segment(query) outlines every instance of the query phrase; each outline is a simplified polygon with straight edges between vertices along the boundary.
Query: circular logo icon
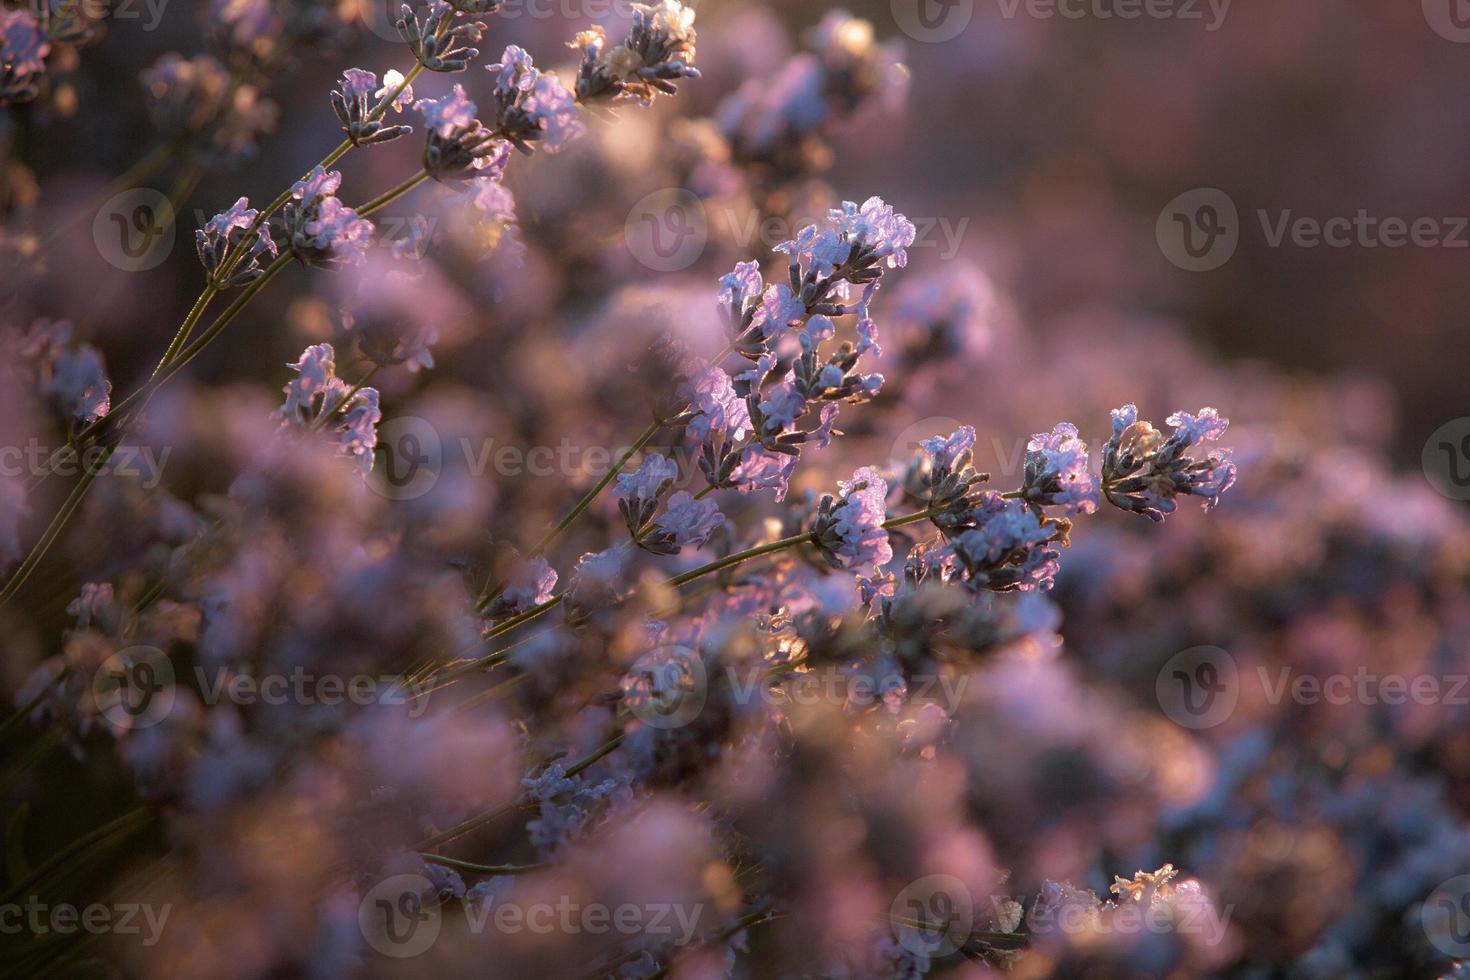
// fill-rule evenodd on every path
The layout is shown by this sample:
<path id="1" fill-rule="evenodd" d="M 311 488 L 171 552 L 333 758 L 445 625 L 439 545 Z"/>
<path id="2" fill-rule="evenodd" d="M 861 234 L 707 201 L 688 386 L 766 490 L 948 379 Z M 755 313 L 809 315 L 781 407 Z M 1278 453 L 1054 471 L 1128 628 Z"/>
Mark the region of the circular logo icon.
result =
<path id="1" fill-rule="evenodd" d="M 974 14 L 974 0 L 891 0 L 892 12 L 897 26 L 909 37 L 922 43 L 939 43 L 956 38 L 967 28 Z"/>
<path id="2" fill-rule="evenodd" d="M 646 725 L 660 729 L 673 729 L 693 722 L 704 708 L 708 693 L 707 669 L 698 651 L 679 645 L 664 645 L 641 655 L 625 675 L 622 683 L 624 700 L 632 714 Z"/>
<path id="3" fill-rule="evenodd" d="M 1182 194 L 1170 201 L 1161 212 L 1156 224 L 1156 239 L 1163 254 L 1173 264 L 1186 271 L 1203 272 L 1220 268 L 1232 257 L 1239 243 L 1240 228 L 1237 210 L 1233 201 L 1224 191 L 1212 188 L 1200 188 Z"/>
<path id="4" fill-rule="evenodd" d="M 374 950 L 386 956 L 400 959 L 420 955 L 429 949 L 437 939 L 442 925 L 442 913 L 437 904 L 425 899 L 436 891 L 433 885 L 424 875 L 410 873 L 392 876 L 379 883 L 366 893 L 359 905 L 358 922 L 363 937 Z"/>
<path id="5" fill-rule="evenodd" d="M 1163 666 L 1156 679 L 1156 695 L 1162 709 L 1169 718 L 1184 727 L 1199 730 L 1214 727 L 1225 722 L 1233 713 L 1239 699 L 1240 689 L 1237 666 L 1232 655 L 1219 647 L 1199 646 L 1177 653 Z"/>
<path id="6" fill-rule="evenodd" d="M 1470 957 L 1470 875 L 1462 875 L 1445 881 L 1434 891 L 1421 907 L 1420 914 L 1422 926 L 1431 943 L 1440 951 L 1453 958 Z"/>
<path id="7" fill-rule="evenodd" d="M 156 267 L 167 259 L 175 242 L 175 212 L 166 195 L 150 188 L 138 188 L 117 194 L 105 203 L 94 218 L 93 227 L 94 243 L 105 260 L 118 269 L 129 272 L 147 271 Z"/>
<path id="8" fill-rule="evenodd" d="M 937 957 L 949 955 L 960 949 L 970 937 L 974 923 L 974 908 L 973 897 L 964 882 L 956 876 L 936 873 L 916 880 L 903 889 L 890 906 L 891 924 L 898 942 L 906 949 L 916 954 Z"/>
<path id="9" fill-rule="evenodd" d="M 151 646 L 135 646 L 117 652 L 107 659 L 94 674 L 91 689 L 95 709 L 119 731 L 136 730 L 151 727 L 164 719 L 172 709 L 176 696 L 174 671 L 170 660 L 163 651 Z"/>
<path id="10" fill-rule="evenodd" d="M 1435 490 L 1448 498 L 1461 501 L 1470 500 L 1470 417 L 1461 417 L 1443 425 L 1432 434 L 1424 446 L 1421 458 L 1424 473 L 1429 483 Z"/>
<path id="11" fill-rule="evenodd" d="M 442 441 L 433 425 L 423 418 L 399 416 L 380 424 L 370 485 L 377 493 L 390 500 L 412 500 L 427 494 L 440 481 L 444 460 Z"/>
<path id="12" fill-rule="evenodd" d="M 634 205 L 625 221 L 624 238 L 628 249 L 635 259 L 650 270 L 658 272 L 675 272 L 690 268 L 702 255 L 708 240 L 709 223 L 705 207 L 697 196 L 685 189 L 671 188 L 649 193 Z"/>
<path id="13" fill-rule="evenodd" d="M 403 0 L 356 0 L 359 19 L 370 32 L 380 38 L 392 42 L 401 43 L 403 39 L 396 26 L 402 14 Z"/>
<path id="14" fill-rule="evenodd" d="M 1452 42 L 1459 43 L 1470 43 L 1470 3 L 1465 0 L 1422 0 L 1423 15 L 1431 28 L 1438 35 Z"/>

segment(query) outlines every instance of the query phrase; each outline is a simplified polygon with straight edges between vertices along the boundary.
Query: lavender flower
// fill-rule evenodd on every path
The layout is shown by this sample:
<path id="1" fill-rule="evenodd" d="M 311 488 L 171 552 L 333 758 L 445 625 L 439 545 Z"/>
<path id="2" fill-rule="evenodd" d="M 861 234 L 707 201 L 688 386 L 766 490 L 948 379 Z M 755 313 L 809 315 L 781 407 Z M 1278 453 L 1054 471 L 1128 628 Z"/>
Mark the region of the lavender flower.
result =
<path id="1" fill-rule="evenodd" d="M 840 500 L 828 495 L 821 501 L 812 530 L 813 541 L 826 561 L 835 568 L 880 568 L 891 560 L 893 555 L 887 532 L 883 527 L 886 517 L 887 484 L 874 468 L 862 468 L 854 473 L 852 481 L 839 483 Z"/>
<path id="2" fill-rule="evenodd" d="M 633 4 L 633 24 L 627 37 L 622 43 L 608 48 L 604 30 L 598 25 L 580 34 L 571 46 L 581 54 L 576 90 L 578 100 L 586 105 L 631 100 L 646 106 L 660 93 L 671 95 L 678 93 L 675 80 L 700 77 L 694 66 L 696 33 L 694 28 L 695 10 L 675 0 L 662 0 L 656 4 Z"/>
<path id="3" fill-rule="evenodd" d="M 671 496 L 664 513 L 654 520 L 652 530 L 638 540 L 639 546 L 655 554 L 668 555 L 676 554 L 686 546 L 702 546 L 725 521 L 714 501 L 696 499 L 686 491 L 678 491 Z"/>
<path id="4" fill-rule="evenodd" d="M 72 344 L 73 325 L 68 321 L 43 320 L 35 321 L 25 334 L 9 329 L 0 334 L 0 351 L 10 355 L 11 363 L 7 366 L 36 387 L 61 417 L 72 423 L 88 424 L 110 413 L 111 384 L 106 374 L 101 352 L 90 344 Z"/>
<path id="5" fill-rule="evenodd" d="M 1024 466 L 1022 499 L 1034 507 L 1063 506 L 1069 514 L 1092 514 L 1097 508 L 1097 491 L 1095 479 L 1090 471 L 1086 444 L 1079 439 L 1077 428 L 1069 423 L 1058 423 L 1051 432 L 1034 434 L 1028 443 Z"/>
<path id="6" fill-rule="evenodd" d="M 952 542 L 952 550 L 962 569 L 965 582 L 973 589 L 1003 592 L 1015 590 L 1049 589 L 1059 565 L 1060 553 L 1049 545 L 1064 540 L 1069 524 L 1063 521 L 1044 521 L 1020 501 L 1003 499 L 999 493 L 986 492 L 971 516 L 973 527 L 960 533 Z"/>
<path id="7" fill-rule="evenodd" d="M 493 92 L 495 99 L 495 132 L 528 156 L 537 145 L 554 154 L 584 132 L 573 97 L 556 75 L 536 70 L 530 55 L 520 47 L 512 45 L 505 49 L 500 62 L 487 66 L 487 70 L 496 76 Z"/>
<path id="8" fill-rule="evenodd" d="M 380 90 L 375 73 L 353 68 L 344 73 L 343 81 L 332 94 L 332 105 L 349 139 L 357 146 L 378 144 L 396 139 L 412 132 L 412 127 L 405 125 L 386 125 L 381 118 L 387 108 L 381 101 L 391 89 L 386 86 Z"/>
<path id="9" fill-rule="evenodd" d="M 396 24 L 399 34 L 408 44 L 419 64 L 430 71 L 450 73 L 464 71 L 479 52 L 472 46 L 481 40 L 485 26 L 481 21 L 458 21 L 460 10 L 443 0 L 430 0 L 415 10 L 408 2 L 402 5 L 400 18 Z"/>
<path id="10" fill-rule="evenodd" d="M 39 92 L 39 80 L 45 70 L 45 59 L 51 49 L 50 40 L 30 10 L 22 9 L 0 9 L 0 106 L 33 100 Z"/>
<path id="11" fill-rule="evenodd" d="M 558 577 L 557 573 L 543 557 L 530 559 L 516 558 L 506 579 L 504 587 L 486 611 L 487 619 L 501 619 L 518 615 L 546 602 L 552 597 Z"/>
<path id="12" fill-rule="evenodd" d="M 962 426 L 949 436 L 932 438 L 921 442 L 921 451 L 909 463 L 904 476 L 905 489 L 910 495 L 927 504 L 930 509 L 938 512 L 930 518 L 940 528 L 951 529 L 967 526 L 970 513 L 979 501 L 983 486 L 989 479 L 989 475 L 976 472 L 972 466 L 975 431 L 971 426 Z"/>
<path id="13" fill-rule="evenodd" d="M 298 362 L 288 365 L 298 375 L 283 388 L 287 399 L 276 414 L 284 426 L 305 432 L 331 427 L 344 454 L 353 458 L 361 472 L 372 471 L 377 440 L 376 427 L 381 420 L 378 391 L 370 387 L 359 388 L 344 405 L 352 386 L 336 376 L 334 348 L 329 344 L 318 344 L 306 348 Z"/>
<path id="14" fill-rule="evenodd" d="M 196 234 L 196 250 L 202 265 L 211 279 L 223 290 L 249 284 L 265 273 L 260 260 L 267 255 L 274 259 L 278 254 L 278 249 L 265 222 L 256 229 L 249 248 L 241 256 L 239 249 L 259 216 L 258 211 L 250 208 L 248 199 L 242 196 L 231 208 L 214 216 Z M 217 275 L 227 256 L 231 256 L 232 271 L 224 281 L 217 281 Z"/>
<path id="15" fill-rule="evenodd" d="M 680 474 L 676 463 L 659 454 L 652 454 L 645 458 L 637 471 L 631 474 L 619 474 L 615 494 L 619 508 L 631 535 L 636 539 L 645 528 L 655 513 L 662 498 L 672 487 Z"/>
<path id="16" fill-rule="evenodd" d="M 427 143 L 423 158 L 425 170 L 437 180 L 465 182 L 477 178 L 499 182 L 509 158 L 509 144 L 496 136 L 476 119 L 477 106 L 466 97 L 463 87 L 456 84 L 449 95 L 437 101 L 421 100 L 414 107 L 424 115 L 428 131 Z"/>
<path id="17" fill-rule="evenodd" d="M 1226 431 L 1230 423 L 1213 408 L 1203 408 L 1197 417 L 1180 411 L 1166 420 L 1175 430 L 1167 439 L 1148 422 L 1139 420 L 1137 407 L 1130 404 L 1112 412 L 1113 434 L 1105 448 L 1102 473 L 1102 490 L 1109 502 L 1123 510 L 1140 513 L 1158 523 L 1177 508 L 1176 497 L 1182 495 L 1201 496 L 1206 512 L 1218 504 L 1220 496 L 1233 485 L 1237 469 L 1228 449 L 1214 449 L 1201 456 L 1185 454 L 1203 441 L 1217 441 Z"/>
<path id="18" fill-rule="evenodd" d="M 354 210 L 344 205 L 335 195 L 341 183 L 341 174 L 335 171 L 326 172 L 318 165 L 310 176 L 294 185 L 291 193 L 292 199 L 283 209 L 288 248 L 301 264 L 328 267 L 362 264 L 372 243 L 374 227 L 371 221 L 358 217 Z"/>

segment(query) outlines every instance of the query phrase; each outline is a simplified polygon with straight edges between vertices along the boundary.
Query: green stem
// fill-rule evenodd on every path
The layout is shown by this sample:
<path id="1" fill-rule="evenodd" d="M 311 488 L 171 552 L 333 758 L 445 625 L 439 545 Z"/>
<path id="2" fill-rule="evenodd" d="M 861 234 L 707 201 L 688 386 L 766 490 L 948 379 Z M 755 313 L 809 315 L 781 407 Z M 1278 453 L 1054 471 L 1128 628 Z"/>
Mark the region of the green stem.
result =
<path id="1" fill-rule="evenodd" d="M 0 592 L 0 606 L 12 599 L 29 578 L 61 533 L 69 519 L 82 502 L 91 486 L 115 450 L 115 446 L 104 449 L 101 459 L 84 473 L 43 535 Z"/>
<path id="2" fill-rule="evenodd" d="M 511 865 L 484 865 L 429 853 L 421 853 L 420 857 L 426 862 L 483 875 L 511 875 L 531 872 L 543 869 L 549 866 L 545 864 Z"/>
<path id="3" fill-rule="evenodd" d="M 150 377 L 155 377 L 176 355 L 186 342 L 207 308 L 219 291 L 218 288 L 212 280 L 201 293 L 160 360 Z"/>
<path id="4" fill-rule="evenodd" d="M 429 178 L 427 171 L 422 169 L 398 185 L 361 206 L 357 211 L 359 216 L 366 217 L 385 207 L 412 191 Z"/>
<path id="5" fill-rule="evenodd" d="M 65 846 L 10 887 L 0 898 L 0 907 L 23 896 L 28 889 L 56 871 L 73 859 L 102 844 L 115 835 L 126 837 L 149 825 L 152 819 L 152 812 L 147 808 L 136 808 L 125 813 L 106 824 Z"/>

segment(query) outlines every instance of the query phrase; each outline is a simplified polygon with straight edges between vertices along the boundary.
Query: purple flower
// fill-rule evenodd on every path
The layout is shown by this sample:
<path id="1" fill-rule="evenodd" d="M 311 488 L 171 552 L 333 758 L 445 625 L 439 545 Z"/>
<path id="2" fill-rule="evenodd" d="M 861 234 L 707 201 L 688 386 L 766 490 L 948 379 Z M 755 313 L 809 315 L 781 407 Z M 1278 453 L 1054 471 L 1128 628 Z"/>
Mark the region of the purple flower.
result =
<path id="1" fill-rule="evenodd" d="M 731 484 L 744 494 L 767 489 L 775 490 L 775 499 L 778 503 L 784 500 L 789 488 L 789 482 L 798 461 L 798 456 L 771 452 L 757 443 L 745 448 L 731 474 Z"/>
<path id="2" fill-rule="evenodd" d="M 948 437 L 937 437 L 925 440 L 920 445 L 932 458 L 932 467 L 935 472 L 956 472 L 970 465 L 976 436 L 974 428 L 970 426 L 962 426 Z"/>
<path id="3" fill-rule="evenodd" d="M 725 275 L 719 280 L 719 298 L 737 313 L 743 312 L 748 301 L 762 292 L 763 282 L 758 261 L 739 262 L 732 272 Z"/>
<path id="4" fill-rule="evenodd" d="M 679 476 L 679 470 L 676 463 L 659 454 L 650 454 L 636 472 L 617 476 L 617 487 L 614 493 L 631 535 L 637 538 L 652 518 L 663 495 L 667 493 Z"/>
<path id="5" fill-rule="evenodd" d="M 1060 553 L 1049 545 L 1065 534 L 1065 526 L 1043 521 L 1027 506 L 1018 500 L 1007 500 L 993 492 L 987 492 L 971 517 L 975 526 L 958 535 L 952 542 L 953 553 L 963 570 L 965 582 L 973 589 L 1003 592 L 1016 590 L 1049 589 L 1059 565 Z"/>
<path id="6" fill-rule="evenodd" d="M 664 513 L 654 521 L 652 531 L 638 542 L 641 547 L 656 554 L 675 555 L 685 546 L 701 546 L 723 524 L 724 518 L 714 501 L 696 499 L 686 491 L 678 491 L 671 496 Z"/>
<path id="7" fill-rule="evenodd" d="M 397 93 L 390 107 L 393 111 L 401 111 L 407 106 L 412 104 L 414 100 L 414 91 L 411 85 L 406 84 L 405 76 L 399 71 L 395 69 L 390 69 L 383 75 L 383 85 L 373 93 L 375 99 L 381 100 L 396 92 Z"/>
<path id="8" fill-rule="evenodd" d="M 578 118 L 579 112 L 572 94 L 554 74 L 542 74 L 536 81 L 530 95 L 522 101 L 522 108 L 541 130 L 541 145 L 547 152 L 555 153 L 585 132 L 585 128 Z"/>
<path id="9" fill-rule="evenodd" d="M 1124 510 L 1140 513 L 1158 523 L 1177 508 L 1176 496 L 1193 495 L 1202 498 L 1204 510 L 1208 511 L 1218 504 L 1220 496 L 1233 485 L 1237 468 L 1228 449 L 1214 449 L 1202 455 L 1187 453 L 1204 441 L 1216 441 L 1226 433 L 1229 423 L 1214 408 L 1203 408 L 1197 416 L 1178 411 L 1166 420 L 1176 430 L 1167 438 L 1148 422 L 1139 419 L 1137 407 L 1130 404 L 1112 412 L 1113 434 L 1105 448 L 1102 473 L 1103 492 L 1110 503 Z"/>
<path id="10" fill-rule="evenodd" d="M 544 73 L 536 69 L 529 54 L 517 46 L 509 46 L 499 62 L 486 68 L 497 77 L 494 89 L 496 130 L 525 154 L 533 152 L 533 144 L 540 144 L 549 152 L 556 152 L 583 133 L 586 129 L 578 119 L 579 111 L 574 97 L 554 74 Z"/>
<path id="11" fill-rule="evenodd" d="M 467 98 L 463 85 L 455 84 L 449 94 L 438 100 L 421 100 L 415 103 L 414 109 L 423 115 L 427 127 L 442 137 L 449 137 L 456 128 L 467 128 L 475 124 L 477 109 L 475 103 Z"/>
<path id="12" fill-rule="evenodd" d="M 709 439 L 713 433 L 719 433 L 731 440 L 740 440 L 750 429 L 750 418 L 745 402 L 735 391 L 728 373 L 716 365 L 709 365 L 698 372 L 690 382 L 691 402 L 694 414 L 688 424 L 689 433 L 701 440 Z"/>
<path id="13" fill-rule="evenodd" d="M 843 202 L 842 209 L 831 211 L 831 217 L 838 231 L 854 243 L 871 251 L 890 268 L 904 267 L 907 263 L 907 248 L 915 242 L 916 228 L 909 220 L 875 195 L 866 200 L 860 207 L 852 202 Z"/>
<path id="14" fill-rule="evenodd" d="M 893 557 L 888 535 L 883 525 L 886 520 L 887 484 L 873 468 L 862 468 L 855 472 L 851 482 L 839 483 L 841 498 L 836 501 L 829 495 L 822 500 L 812 531 L 813 540 L 827 562 L 837 568 L 875 569 L 886 565 Z"/>
<path id="15" fill-rule="evenodd" d="M 571 46 L 582 54 L 577 81 L 577 98 L 587 104 L 624 101 L 635 101 L 646 106 L 659 94 L 676 94 L 676 80 L 700 77 L 694 66 L 696 33 L 694 29 L 695 10 L 676 0 L 662 0 L 655 4 L 632 4 L 633 21 L 629 34 L 621 44 L 608 47 L 604 30 L 600 25 L 580 33 Z"/>
<path id="16" fill-rule="evenodd" d="M 335 375 L 335 349 L 326 343 L 307 347 L 298 362 L 288 365 L 298 375 L 283 388 L 287 400 L 275 414 L 281 418 L 284 426 L 305 432 L 328 427 L 335 433 L 342 451 L 353 459 L 364 474 L 372 470 L 377 442 L 376 428 L 381 419 L 378 390 L 370 387 L 361 388 L 353 394 L 349 403 L 342 405 L 352 387 Z"/>
<path id="17" fill-rule="evenodd" d="M 249 249 L 241 256 L 238 251 L 245 237 L 258 218 L 258 211 L 248 207 L 248 199 L 242 196 L 231 208 L 214 216 L 196 234 L 196 249 L 202 265 L 213 279 L 228 255 L 240 255 L 231 260 L 231 273 L 219 285 L 223 288 L 232 288 L 253 282 L 265 273 L 260 260 L 267 255 L 274 259 L 278 254 L 278 248 L 271 235 L 267 224 L 262 222 L 255 232 L 255 237 Z"/>
<path id="18" fill-rule="evenodd" d="M 332 94 L 332 105 L 346 133 L 355 145 L 369 145 L 387 142 L 410 133 L 413 128 L 403 125 L 384 125 L 380 119 L 386 108 L 379 103 L 392 88 L 379 89 L 376 74 L 361 69 L 353 68 L 346 71 L 338 88 Z"/>
<path id="19" fill-rule="evenodd" d="M 111 385 L 106 373 L 101 352 L 90 344 L 82 344 L 64 351 L 52 362 L 50 375 L 42 381 L 41 392 L 49 398 L 65 416 L 84 423 L 90 423 L 109 413 Z"/>
<path id="20" fill-rule="evenodd" d="M 769 341 L 780 336 L 794 323 L 801 322 L 806 318 L 807 310 L 805 304 L 792 294 L 791 288 L 783 283 L 773 285 L 766 289 L 759 308 L 756 312 L 753 324 L 759 326 L 763 337 Z"/>
<path id="21" fill-rule="evenodd" d="M 558 575 L 545 558 L 538 557 L 531 559 L 517 559 L 507 577 L 505 586 L 489 613 L 490 618 L 503 618 L 521 614 L 546 602 L 553 596 Z"/>
<path id="22" fill-rule="evenodd" d="M 1089 514 L 1095 512 L 1097 505 L 1096 481 L 1090 471 L 1086 444 L 1079 439 L 1077 427 L 1069 423 L 1059 423 L 1048 433 L 1034 434 L 1028 444 L 1024 467 L 1023 500 L 1036 507 L 1061 506 L 1069 513 Z"/>
<path id="23" fill-rule="evenodd" d="M 342 181 L 339 172 L 326 172 L 319 166 L 306 178 L 292 187 L 292 201 L 284 207 L 284 216 L 290 251 L 303 264 L 329 267 L 363 263 L 376 231 L 372 222 L 362 218 L 334 196 Z"/>

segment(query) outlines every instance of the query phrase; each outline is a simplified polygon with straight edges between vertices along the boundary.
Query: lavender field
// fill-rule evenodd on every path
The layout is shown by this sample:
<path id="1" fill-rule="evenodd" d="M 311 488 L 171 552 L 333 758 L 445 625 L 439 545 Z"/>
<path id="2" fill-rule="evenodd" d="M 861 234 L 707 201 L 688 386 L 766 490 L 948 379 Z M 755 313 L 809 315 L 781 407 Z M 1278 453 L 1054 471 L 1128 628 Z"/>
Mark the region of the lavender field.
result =
<path id="1" fill-rule="evenodd" d="M 1197 0 L 659 0 L 0 0 L 0 977 L 1044 978 L 1470 979 L 1470 275 L 1470 135 L 1456 115 L 1470 89 L 1470 4 Z"/>

